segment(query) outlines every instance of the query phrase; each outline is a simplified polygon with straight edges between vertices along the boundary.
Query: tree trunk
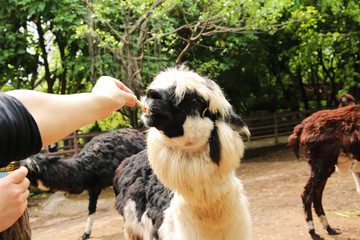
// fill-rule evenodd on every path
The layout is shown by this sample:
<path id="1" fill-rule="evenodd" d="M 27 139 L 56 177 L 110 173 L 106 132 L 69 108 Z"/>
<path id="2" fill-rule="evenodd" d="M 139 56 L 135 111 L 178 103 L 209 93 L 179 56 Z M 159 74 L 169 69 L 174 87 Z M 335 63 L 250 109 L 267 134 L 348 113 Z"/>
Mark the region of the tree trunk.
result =
<path id="1" fill-rule="evenodd" d="M 65 94 L 66 93 L 67 77 L 66 79 L 67 71 L 66 63 L 65 48 L 65 39 L 64 39 L 59 35 L 61 34 L 55 34 L 56 38 L 56 41 L 58 45 L 60 53 L 62 67 L 63 69 L 62 75 L 61 73 L 60 78 L 61 87 L 60 92 L 61 94 Z"/>
<path id="2" fill-rule="evenodd" d="M 302 79 L 301 67 L 299 66 L 297 66 L 296 71 L 296 78 L 297 78 L 300 90 L 304 104 L 305 109 L 308 110 L 309 110 L 309 105 L 308 100 Z"/>
<path id="3" fill-rule="evenodd" d="M 45 41 L 44 37 L 44 33 L 41 24 L 41 19 L 39 15 L 36 22 L 36 24 L 39 37 L 39 41 L 40 47 L 42 51 L 42 57 L 44 62 L 45 72 L 45 78 L 47 82 L 48 86 L 48 93 L 53 93 L 53 85 L 54 83 L 52 78 L 51 77 L 48 60 L 48 55 L 46 51 Z"/>
<path id="4" fill-rule="evenodd" d="M 96 82 L 95 69 L 94 65 L 95 61 L 94 46 L 94 39 L 91 34 L 92 33 L 88 33 L 86 36 L 88 41 L 88 47 L 90 62 L 90 80 L 94 85 Z M 90 29 L 95 30 L 95 24 L 93 19 L 91 15 L 92 15 L 92 11 L 90 8 L 89 3 L 91 3 L 91 0 L 89 0 L 87 4 L 87 23 Z"/>

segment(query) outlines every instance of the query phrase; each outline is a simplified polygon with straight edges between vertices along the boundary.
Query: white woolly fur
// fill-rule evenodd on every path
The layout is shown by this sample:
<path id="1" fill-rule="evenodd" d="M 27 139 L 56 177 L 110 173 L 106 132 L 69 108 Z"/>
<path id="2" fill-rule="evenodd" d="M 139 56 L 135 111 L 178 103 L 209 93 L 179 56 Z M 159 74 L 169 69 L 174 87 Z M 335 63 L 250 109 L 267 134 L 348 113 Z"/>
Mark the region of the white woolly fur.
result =
<path id="1" fill-rule="evenodd" d="M 160 181 L 175 192 L 174 198 L 169 208 L 165 213 L 164 223 L 160 229 L 161 239 L 222 239 L 216 236 L 227 236 L 227 239 L 249 239 L 251 225 L 247 201 L 243 193 L 243 188 L 240 180 L 236 178 L 234 171 L 239 165 L 244 151 L 244 144 L 238 133 L 234 131 L 224 122 L 216 121 L 221 145 L 221 157 L 219 166 L 212 161 L 209 154 L 208 138 L 214 126 L 210 119 L 193 118 L 189 117 L 185 122 L 184 127 L 185 135 L 181 137 L 169 138 L 154 128 L 150 129 L 148 136 L 148 155 L 150 164 Z"/>

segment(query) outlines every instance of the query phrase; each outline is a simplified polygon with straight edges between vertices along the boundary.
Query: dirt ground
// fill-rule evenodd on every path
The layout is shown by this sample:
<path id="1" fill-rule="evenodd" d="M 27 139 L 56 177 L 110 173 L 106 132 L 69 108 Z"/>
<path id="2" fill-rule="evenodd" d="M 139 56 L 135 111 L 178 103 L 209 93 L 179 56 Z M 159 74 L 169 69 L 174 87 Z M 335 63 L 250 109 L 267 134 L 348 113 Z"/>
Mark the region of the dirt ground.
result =
<path id="1" fill-rule="evenodd" d="M 249 149 L 237 173 L 243 184 L 249 201 L 253 225 L 253 240 L 291 240 L 311 239 L 308 235 L 300 196 L 309 172 L 307 164 L 302 157 L 298 161 L 285 145 L 256 149 Z M 30 221 L 34 240 L 47 240 L 51 239 L 64 240 L 78 239 L 82 235 L 85 228 L 87 216 L 87 192 L 80 195 L 67 195 L 61 192 L 50 195 L 44 195 L 38 199 L 30 200 L 29 205 Z M 356 187 L 351 175 L 342 176 L 336 173 L 328 180 L 324 193 L 323 204 L 331 226 L 341 229 L 342 233 L 336 236 L 329 236 L 323 228 L 315 215 L 314 220 L 316 232 L 327 240 L 360 240 L 360 196 L 356 191 Z M 108 188 L 101 194 L 95 217 L 91 239 L 123 240 L 123 220 L 114 207 L 114 198 L 112 189 Z"/>

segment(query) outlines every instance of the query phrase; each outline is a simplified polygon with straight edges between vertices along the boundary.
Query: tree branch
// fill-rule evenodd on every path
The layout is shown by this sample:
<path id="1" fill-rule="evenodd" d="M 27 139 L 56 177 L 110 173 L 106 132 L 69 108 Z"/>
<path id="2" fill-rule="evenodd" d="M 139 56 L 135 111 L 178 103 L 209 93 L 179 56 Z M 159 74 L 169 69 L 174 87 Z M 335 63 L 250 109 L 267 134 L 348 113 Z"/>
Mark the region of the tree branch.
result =
<path id="1" fill-rule="evenodd" d="M 166 1 L 164 0 L 158 0 L 154 2 L 151 7 L 147 10 L 145 14 L 143 14 L 133 26 L 133 27 L 129 29 L 129 35 L 132 35 L 141 24 L 146 20 L 147 20 L 154 10 L 164 2 Z"/>
<path id="2" fill-rule="evenodd" d="M 111 31 L 123 42 L 127 44 L 130 43 L 126 41 L 125 38 L 122 37 L 111 25 L 107 20 L 103 19 L 105 24 L 107 25 L 105 26 L 108 26 Z M 80 1 L 84 2 L 91 11 L 92 13 L 96 13 L 95 12 L 93 8 L 89 2 L 88 0 L 82 0 Z"/>

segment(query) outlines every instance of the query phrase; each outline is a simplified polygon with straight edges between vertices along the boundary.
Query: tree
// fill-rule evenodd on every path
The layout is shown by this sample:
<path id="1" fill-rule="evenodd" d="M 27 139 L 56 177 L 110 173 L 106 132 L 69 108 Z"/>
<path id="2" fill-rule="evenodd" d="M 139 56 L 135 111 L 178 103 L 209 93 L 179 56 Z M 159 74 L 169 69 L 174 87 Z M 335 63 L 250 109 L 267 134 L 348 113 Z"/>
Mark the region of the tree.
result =
<path id="1" fill-rule="evenodd" d="M 289 31 L 293 32 L 295 37 L 300 40 L 300 44 L 293 49 L 294 53 L 289 62 L 292 75 L 301 76 L 301 81 L 302 85 L 299 85 L 301 89 L 302 95 L 308 95 L 302 100 L 314 100 L 316 108 L 337 106 L 337 96 L 346 91 L 355 94 L 354 87 L 359 85 L 353 81 L 359 80 L 359 73 L 358 69 L 359 57 L 356 51 L 360 48 L 357 40 L 359 37 L 359 8 L 355 1 L 338 1 L 323 1 L 313 6 L 315 17 L 310 21 L 303 23 L 297 23 L 289 27 Z"/>
<path id="2" fill-rule="evenodd" d="M 53 1 L 48 0 L 44 1 L 24 0 L 13 1 L 7 0 L 7 8 L 1 8 L 3 12 L 1 20 L 6 29 L 3 40 L 5 43 L 10 41 L 14 35 L 22 45 L 18 47 L 18 51 L 14 52 L 15 46 L 10 46 L 9 50 L 3 47 L 2 51 L 8 51 L 12 53 L 11 55 L 4 53 L 6 60 L 1 61 L 1 76 L 5 82 L 11 80 L 11 84 L 16 88 L 24 87 L 32 89 L 43 85 L 43 80 L 46 80 L 46 88 L 47 92 L 73 93 L 81 90 L 82 87 L 86 91 L 90 87 L 84 85 L 83 80 L 87 78 L 88 73 L 86 68 L 87 56 L 86 42 L 76 36 L 76 28 L 79 23 L 78 19 L 84 18 L 86 10 L 82 4 L 75 0 Z M 6 62 L 15 61 L 11 59 L 16 59 L 15 64 L 6 64 Z M 5 74 L 11 72 L 12 75 Z M 15 80 L 19 78 L 19 82 Z"/>
<path id="3" fill-rule="evenodd" d="M 143 94 L 144 90 L 155 74 L 167 66 L 183 63 L 204 75 L 208 75 L 221 85 L 237 111 L 245 115 L 313 108 L 332 107 L 336 105 L 336 98 L 340 93 L 348 92 L 360 99 L 359 84 L 359 6 L 355 0 L 323 0 L 319 2 L 308 1 L 272 0 L 268 1 L 152 0 L 101 1 L 97 0 L 67 0 L 61 1 L 5 0 L 6 8 L 0 8 L 0 43 L 4 46 L 0 51 L 0 81 L 3 90 L 18 88 L 26 88 L 58 93 L 72 93 L 90 90 L 93 84 L 100 75 L 110 75 L 119 79 L 132 89 L 138 97 Z M 130 118 L 132 126 L 137 127 L 139 110 L 124 107 L 121 111 L 123 118 Z"/>
<path id="4" fill-rule="evenodd" d="M 276 30 L 285 26 L 288 22 L 277 21 L 284 9 L 292 5 L 291 1 L 264 1 L 260 2 L 226 1 L 208 1 L 200 0 L 194 1 L 166 0 L 155 0 L 109 1 L 83 0 L 87 7 L 89 16 L 86 24 L 79 28 L 79 32 L 88 39 L 89 43 L 93 48 L 92 52 L 99 52 L 98 49 L 104 49 L 115 56 L 121 64 L 122 74 L 119 78 L 134 91 L 137 96 L 141 95 L 150 78 L 163 67 L 189 61 L 189 51 L 195 46 L 204 46 L 204 38 L 216 35 L 220 33 L 239 33 Z M 136 125 L 138 113 L 134 112 L 132 118 L 132 124 Z M 96 56 L 92 55 L 92 66 Z M 299 21 L 299 19 L 290 19 L 290 21 Z"/>
<path id="5" fill-rule="evenodd" d="M 0 82 L 3 88 L 21 88 L 19 87 L 33 88 L 34 85 L 37 78 L 37 74 L 38 54 L 36 53 L 32 54 L 27 51 L 28 45 L 28 41 L 31 41 L 32 37 L 28 30 L 26 18 L 24 18 L 20 6 L 10 3 L 10 0 L 2 3 L 8 7 L 0 7 L 0 46 L 1 44 L 0 52 Z"/>

